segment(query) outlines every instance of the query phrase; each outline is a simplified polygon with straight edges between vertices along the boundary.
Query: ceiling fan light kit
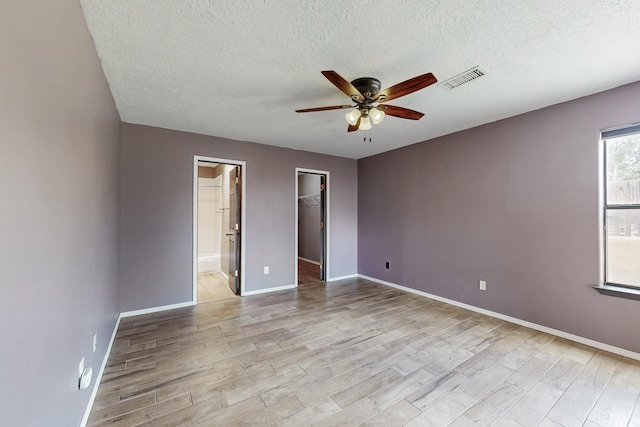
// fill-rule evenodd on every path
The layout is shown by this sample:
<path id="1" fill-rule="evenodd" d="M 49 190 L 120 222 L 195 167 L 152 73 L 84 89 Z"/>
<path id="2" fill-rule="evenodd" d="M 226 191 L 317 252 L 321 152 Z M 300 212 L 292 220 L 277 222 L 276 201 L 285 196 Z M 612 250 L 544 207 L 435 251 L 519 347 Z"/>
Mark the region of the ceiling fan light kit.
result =
<path id="1" fill-rule="evenodd" d="M 379 108 L 375 107 L 372 107 L 369 111 L 369 115 L 374 124 L 378 124 L 383 120 L 385 115 L 384 108 L 384 107 Z"/>
<path id="2" fill-rule="evenodd" d="M 367 111 L 364 111 L 362 115 L 361 114 L 360 122 L 358 128 L 360 130 L 369 130 L 372 128 L 371 121 L 370 119 Z"/>
<path id="3" fill-rule="evenodd" d="M 390 105 L 382 104 L 387 101 L 407 95 L 436 83 L 437 79 L 430 73 L 418 76 L 381 91 L 381 82 L 377 79 L 370 77 L 362 77 L 349 82 L 334 71 L 322 71 L 323 75 L 340 90 L 348 96 L 357 105 L 341 105 L 295 110 L 300 113 L 350 108 L 354 109 L 345 114 L 345 118 L 348 124 L 348 133 L 359 129 L 364 131 L 372 129 L 372 123 L 377 125 L 388 115 L 406 119 L 419 120 L 425 114 L 409 109 Z"/>
<path id="4" fill-rule="evenodd" d="M 354 110 L 347 112 L 345 116 L 346 120 L 350 125 L 355 126 L 357 122 L 361 115 L 361 113 L 359 109 L 354 109 Z"/>

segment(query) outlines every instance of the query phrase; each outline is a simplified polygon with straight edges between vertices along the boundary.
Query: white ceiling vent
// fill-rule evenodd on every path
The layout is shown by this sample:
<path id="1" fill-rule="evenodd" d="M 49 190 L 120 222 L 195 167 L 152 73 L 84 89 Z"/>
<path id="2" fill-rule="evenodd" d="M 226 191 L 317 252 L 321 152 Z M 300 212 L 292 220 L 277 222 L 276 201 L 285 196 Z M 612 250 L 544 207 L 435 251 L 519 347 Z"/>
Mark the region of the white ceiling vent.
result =
<path id="1" fill-rule="evenodd" d="M 439 86 L 444 88 L 450 90 L 477 79 L 489 73 L 484 69 L 479 66 L 473 68 L 451 78 L 438 84 Z"/>

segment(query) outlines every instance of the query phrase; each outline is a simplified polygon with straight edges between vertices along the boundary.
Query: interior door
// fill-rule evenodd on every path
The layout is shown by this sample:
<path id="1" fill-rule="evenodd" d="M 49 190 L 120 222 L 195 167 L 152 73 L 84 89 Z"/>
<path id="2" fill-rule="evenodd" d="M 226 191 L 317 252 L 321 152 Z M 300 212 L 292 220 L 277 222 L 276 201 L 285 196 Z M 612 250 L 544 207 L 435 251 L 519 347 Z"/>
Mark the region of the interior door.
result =
<path id="1" fill-rule="evenodd" d="M 320 280 L 326 281 L 326 248 L 326 180 L 326 175 L 320 175 L 320 246 Z"/>
<path id="2" fill-rule="evenodd" d="M 240 295 L 240 235 L 241 231 L 240 216 L 241 185 L 240 178 L 240 167 L 236 166 L 229 173 L 229 231 L 227 235 L 229 238 L 229 286 L 235 295 Z"/>

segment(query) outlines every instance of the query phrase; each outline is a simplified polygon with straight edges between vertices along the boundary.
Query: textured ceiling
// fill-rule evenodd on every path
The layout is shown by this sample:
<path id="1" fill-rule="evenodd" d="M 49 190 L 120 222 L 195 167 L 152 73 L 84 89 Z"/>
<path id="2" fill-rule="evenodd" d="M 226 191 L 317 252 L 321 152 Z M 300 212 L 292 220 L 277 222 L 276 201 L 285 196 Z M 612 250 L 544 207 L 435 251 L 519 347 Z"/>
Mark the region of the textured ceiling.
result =
<path id="1" fill-rule="evenodd" d="M 349 157 L 360 158 L 640 80 L 640 0 L 432 0 L 311 1 L 302 0 L 80 0 L 122 121 Z M 381 80 L 383 89 L 415 76 L 431 71 L 441 82 L 478 64 L 490 74 L 450 91 L 435 85 L 389 103 L 426 113 L 419 122 L 389 117 L 371 130 L 372 143 L 363 143 L 363 131 L 348 134 L 343 110 L 298 114 L 295 109 L 350 103 L 349 99 L 319 73 L 323 70 L 334 70 L 348 80 L 370 75 Z"/>

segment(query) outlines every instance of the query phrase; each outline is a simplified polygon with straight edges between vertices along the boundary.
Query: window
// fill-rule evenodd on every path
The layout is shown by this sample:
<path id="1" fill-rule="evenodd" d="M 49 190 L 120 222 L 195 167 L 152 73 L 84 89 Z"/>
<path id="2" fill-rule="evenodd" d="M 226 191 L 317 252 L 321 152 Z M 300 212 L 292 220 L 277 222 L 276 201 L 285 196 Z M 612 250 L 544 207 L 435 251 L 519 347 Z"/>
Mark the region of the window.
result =
<path id="1" fill-rule="evenodd" d="M 640 289 L 640 125 L 609 131 L 602 133 L 604 156 L 604 191 L 605 279 L 605 284 L 637 289 Z"/>

